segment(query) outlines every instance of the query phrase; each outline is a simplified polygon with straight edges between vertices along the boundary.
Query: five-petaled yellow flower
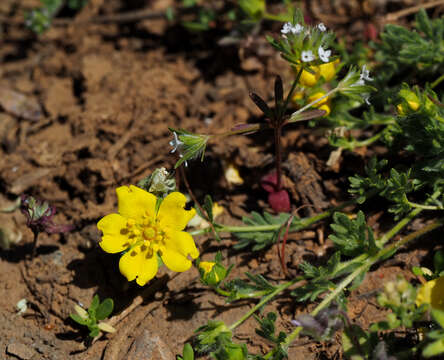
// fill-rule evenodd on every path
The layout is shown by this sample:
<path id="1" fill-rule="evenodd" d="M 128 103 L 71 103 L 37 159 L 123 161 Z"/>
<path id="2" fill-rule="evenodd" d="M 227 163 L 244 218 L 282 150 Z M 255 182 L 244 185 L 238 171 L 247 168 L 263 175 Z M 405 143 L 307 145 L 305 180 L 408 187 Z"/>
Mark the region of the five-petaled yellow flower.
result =
<path id="1" fill-rule="evenodd" d="M 418 290 L 416 298 L 416 305 L 419 306 L 423 304 L 429 304 L 433 309 L 444 310 L 444 276 L 431 280 L 422 285 Z"/>
<path id="2" fill-rule="evenodd" d="M 118 208 L 118 214 L 108 214 L 98 222 L 97 226 L 103 233 L 102 240 L 99 244 L 104 251 L 111 253 L 127 252 L 121 257 L 119 264 L 120 272 L 130 281 L 135 279 L 138 285 L 143 286 L 156 275 L 158 268 L 157 253 L 161 258 L 164 264 L 170 269 L 176 272 L 182 272 L 187 270 L 192 266 L 188 255 L 195 260 L 199 255 L 193 239 L 189 233 L 182 231 L 195 213 L 194 209 L 184 210 L 186 199 L 184 195 L 178 192 L 172 192 L 162 201 L 156 213 L 156 196 L 138 187 L 131 185 L 117 188 Z"/>

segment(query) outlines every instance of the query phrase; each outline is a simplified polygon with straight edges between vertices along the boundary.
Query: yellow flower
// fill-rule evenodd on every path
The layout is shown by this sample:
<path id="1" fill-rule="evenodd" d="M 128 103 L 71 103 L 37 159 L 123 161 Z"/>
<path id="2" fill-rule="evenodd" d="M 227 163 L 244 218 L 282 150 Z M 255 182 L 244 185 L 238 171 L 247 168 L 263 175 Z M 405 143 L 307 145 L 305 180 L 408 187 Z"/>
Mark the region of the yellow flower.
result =
<path id="1" fill-rule="evenodd" d="M 427 282 L 421 286 L 417 293 L 416 300 L 416 304 L 418 307 L 424 304 L 429 304 L 433 309 L 444 310 L 444 276 L 435 279 Z"/>
<path id="2" fill-rule="evenodd" d="M 102 240 L 99 244 L 104 251 L 110 253 L 117 253 L 126 251 L 120 260 L 119 265 L 120 272 L 130 281 L 135 279 L 138 285 L 143 286 L 156 275 L 158 268 L 158 262 L 156 254 L 160 256 L 164 264 L 171 270 L 182 273 L 192 267 L 188 255 L 195 260 L 199 255 L 193 239 L 189 233 L 182 231 L 186 226 L 188 222 L 195 214 L 195 209 L 184 210 L 186 199 L 184 195 L 178 192 L 172 192 L 162 201 L 156 213 L 156 205 L 157 197 L 138 187 L 132 185 L 117 188 L 118 208 L 119 214 L 108 214 L 98 222 L 97 226 L 103 233 Z"/>
<path id="3" fill-rule="evenodd" d="M 330 81 L 335 76 L 336 72 L 336 66 L 339 62 L 339 59 L 336 59 L 335 61 L 320 65 L 311 67 L 314 73 L 313 74 L 303 69 L 300 79 L 299 83 L 306 87 L 313 87 L 318 81 L 322 76 L 326 82 Z M 296 67 L 296 73 L 300 69 Z"/>
<path id="4" fill-rule="evenodd" d="M 409 106 L 411 110 L 416 111 L 419 107 L 419 103 L 415 101 L 409 101 L 411 100 L 407 101 L 408 105 Z M 402 116 L 406 114 L 407 111 L 404 109 L 404 105 L 402 104 L 398 104 L 397 107 L 398 114 Z"/>
<path id="5" fill-rule="evenodd" d="M 203 270 L 202 279 L 208 283 L 208 282 L 213 285 L 215 285 L 220 282 L 218 281 L 220 280 L 218 275 L 217 272 L 214 272 L 214 279 L 209 279 L 209 275 L 213 269 L 216 264 L 215 262 L 211 262 L 203 261 L 199 263 L 199 268 Z"/>
<path id="6" fill-rule="evenodd" d="M 313 107 L 326 111 L 326 112 L 327 113 L 322 116 L 328 116 L 331 112 L 330 108 L 330 104 L 329 97 L 326 97 L 319 102 L 313 105 Z M 308 98 L 308 102 L 310 103 L 320 98 L 325 95 L 325 92 L 320 91 L 313 94 Z"/>
<path id="7" fill-rule="evenodd" d="M 205 274 L 207 274 L 211 271 L 215 264 L 215 262 L 209 262 L 203 261 L 199 263 L 199 267 L 203 269 Z"/>

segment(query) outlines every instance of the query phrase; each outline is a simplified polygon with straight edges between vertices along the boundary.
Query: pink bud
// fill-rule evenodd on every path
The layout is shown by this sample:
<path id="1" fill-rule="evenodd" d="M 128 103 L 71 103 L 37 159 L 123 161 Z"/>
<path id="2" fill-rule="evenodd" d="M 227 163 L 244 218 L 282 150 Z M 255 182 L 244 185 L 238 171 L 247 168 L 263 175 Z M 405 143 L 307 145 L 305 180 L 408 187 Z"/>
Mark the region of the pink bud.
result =
<path id="1" fill-rule="evenodd" d="M 270 192 L 268 196 L 268 201 L 273 210 L 278 213 L 281 212 L 289 212 L 290 210 L 290 200 L 288 192 L 286 190 L 282 189 L 283 190 L 272 192 Z"/>
<path id="2" fill-rule="evenodd" d="M 265 191 L 269 192 L 270 193 L 275 192 L 277 189 L 277 177 L 276 172 L 272 172 L 262 177 L 261 181 L 261 185 Z"/>

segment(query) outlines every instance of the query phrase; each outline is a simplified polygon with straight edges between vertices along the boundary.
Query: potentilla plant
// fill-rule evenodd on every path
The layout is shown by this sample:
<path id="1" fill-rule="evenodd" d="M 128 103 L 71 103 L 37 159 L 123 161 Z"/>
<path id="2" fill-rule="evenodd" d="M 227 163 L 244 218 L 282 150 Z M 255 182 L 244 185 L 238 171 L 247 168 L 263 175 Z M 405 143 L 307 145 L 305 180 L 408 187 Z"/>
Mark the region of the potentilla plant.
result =
<path id="1" fill-rule="evenodd" d="M 176 191 L 170 193 L 164 198 L 156 196 L 134 185 L 117 187 L 118 213 L 106 215 L 98 222 L 97 227 L 103 234 L 100 246 L 107 253 L 122 253 L 119 263 L 120 272 L 130 281 L 136 280 L 137 285 L 143 286 L 149 282 L 157 273 L 160 264 L 165 264 L 171 271 L 182 272 L 187 270 L 193 265 L 189 257 L 195 259 L 200 255 L 191 235 L 183 230 L 196 213 L 194 209 L 185 210 L 186 196 Z"/>

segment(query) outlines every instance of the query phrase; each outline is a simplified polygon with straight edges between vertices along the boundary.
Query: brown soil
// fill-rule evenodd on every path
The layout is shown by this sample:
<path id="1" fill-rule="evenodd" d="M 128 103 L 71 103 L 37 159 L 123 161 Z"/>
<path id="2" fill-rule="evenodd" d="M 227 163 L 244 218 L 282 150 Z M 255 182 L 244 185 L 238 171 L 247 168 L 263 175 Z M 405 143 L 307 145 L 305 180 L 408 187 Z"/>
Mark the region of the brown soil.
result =
<path id="1" fill-rule="evenodd" d="M 2 60 L 0 75 L 0 208 L 10 207 L 17 196 L 28 192 L 57 206 L 56 222 L 76 224 L 75 231 L 62 235 L 40 235 L 36 258 L 29 260 L 33 236 L 20 212 L 0 213 L 0 226 L 10 232 L 10 238 L 20 241 L 8 250 L 0 250 L 0 359 L 164 359 L 181 352 L 184 342 L 189 341 L 195 330 L 209 319 L 220 319 L 230 325 L 255 303 L 247 300 L 225 306 L 224 299 L 199 283 L 197 269 L 176 275 L 165 270 L 145 290 L 129 282 L 118 272 L 118 257 L 103 252 L 97 245 L 100 235 L 95 225 L 102 216 L 116 211 L 116 186 L 135 183 L 161 166 L 171 169 L 177 159 L 169 153 L 171 136 L 168 127 L 178 127 L 203 133 L 217 132 L 258 118 L 261 114 L 248 97 L 250 89 L 267 98 L 271 95 L 272 82 L 276 73 L 289 80 L 287 66 L 262 39 L 250 39 L 239 46 L 216 46 L 220 35 L 216 29 L 204 34 L 191 34 L 160 19 L 125 22 L 95 23 L 90 21 L 94 16 L 136 10 L 147 5 L 142 2 L 130 6 L 119 0 L 94 0 L 66 24 L 55 26 L 38 38 L 23 28 L 22 12 L 38 4 L 32 0 L 21 1 L 7 0 L 0 3 L 0 56 Z M 194 162 L 186 169 L 193 191 L 200 200 L 208 193 L 226 209 L 220 222 L 236 224 L 247 212 L 269 210 L 264 193 L 257 181 L 272 168 L 273 150 L 270 134 L 232 137 L 228 142 L 211 144 L 204 163 Z M 284 139 L 287 185 L 291 189 L 293 206 L 311 205 L 299 211 L 301 215 L 310 215 L 348 198 L 344 188 L 347 177 L 357 169 L 352 164 L 362 160 L 363 154 L 346 154 L 334 172 L 325 165 L 331 150 L 322 134 L 302 125 L 285 131 Z M 221 249 L 227 263 L 238 264 L 231 276 L 242 276 L 246 271 L 265 275 L 272 282 L 284 281 L 275 247 L 259 253 L 232 250 L 235 239 L 226 236 L 220 244 L 204 236 L 195 239 L 205 260 Z M 351 320 L 364 326 L 382 316 L 373 297 L 383 282 L 419 263 L 418 251 L 411 251 L 390 265 L 373 270 L 359 290 L 351 294 L 349 312 Z M 85 334 L 68 318 L 77 302 L 88 306 L 94 294 L 115 299 L 117 320 L 130 309 L 129 315 L 115 323 L 117 333 L 103 337 L 88 348 L 84 347 Z M 354 38 L 364 37 L 365 26 L 370 22 L 377 27 L 392 4 L 388 0 L 387 7 L 366 9 L 357 17 L 354 6 L 341 4 L 333 13 L 324 8 L 327 2 L 313 1 L 308 9 L 312 17 Z M 327 224 L 290 236 L 286 251 L 289 270 L 294 275 L 301 260 L 324 256 L 330 247 Z M 320 344 L 303 337 L 290 348 L 289 359 L 341 358 L 339 342 Z M 287 332 L 291 330 L 290 319 L 308 310 L 285 293 L 265 309 L 278 312 L 278 328 Z M 247 342 L 250 352 L 267 352 L 271 346 L 254 335 L 255 319 L 250 319 L 235 332 L 235 339 Z M 223 170 L 228 161 L 237 164 L 246 185 L 232 186 L 223 178 Z M 151 1 L 148 7 L 154 11 L 166 9 L 173 1 Z M 27 299 L 29 308 L 23 316 L 17 315 L 15 307 L 21 298 Z M 186 191 L 179 176 L 182 191 Z"/>

